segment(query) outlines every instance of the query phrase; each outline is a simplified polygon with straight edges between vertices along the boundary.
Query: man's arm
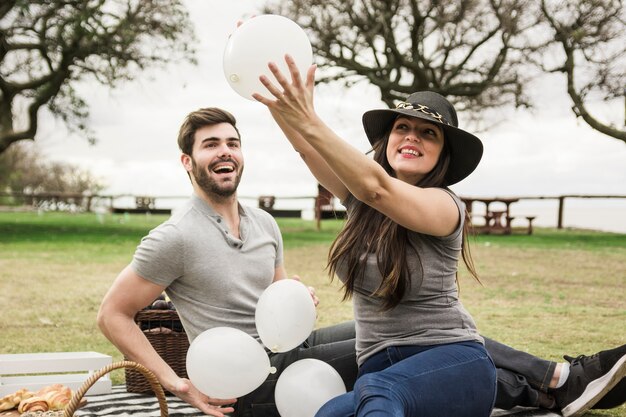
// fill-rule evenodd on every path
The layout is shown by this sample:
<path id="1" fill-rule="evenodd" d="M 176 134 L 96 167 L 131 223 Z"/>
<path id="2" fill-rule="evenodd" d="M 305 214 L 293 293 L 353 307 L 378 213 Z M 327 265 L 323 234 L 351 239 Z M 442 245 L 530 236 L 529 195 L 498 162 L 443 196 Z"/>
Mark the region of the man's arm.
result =
<path id="1" fill-rule="evenodd" d="M 223 417 L 224 413 L 233 412 L 232 407 L 221 408 L 222 405 L 233 403 L 235 399 L 219 400 L 210 399 L 195 388 L 188 379 L 180 378 L 159 355 L 134 321 L 135 314 L 144 307 L 152 303 L 165 288 L 143 278 L 127 266 L 118 276 L 102 301 L 97 319 L 99 327 L 105 336 L 124 354 L 132 360 L 142 364 L 152 371 L 165 389 L 173 393 L 183 400 L 199 409 L 206 414 L 218 417 Z"/>
<path id="2" fill-rule="evenodd" d="M 132 360 L 142 364 L 155 373 L 162 385 L 169 390 L 175 383 L 176 376 L 174 372 L 157 353 L 134 321 L 135 314 L 144 307 L 152 303 L 165 288 L 150 282 L 137 275 L 130 267 L 126 267 L 118 276 L 102 301 L 98 315 L 98 325 L 105 336 L 123 353 Z"/>
<path id="3" fill-rule="evenodd" d="M 287 273 L 285 267 L 281 264 L 275 268 L 275 274 L 274 272 L 273 282 L 275 282 L 282 279 L 286 279 L 287 277 Z"/>

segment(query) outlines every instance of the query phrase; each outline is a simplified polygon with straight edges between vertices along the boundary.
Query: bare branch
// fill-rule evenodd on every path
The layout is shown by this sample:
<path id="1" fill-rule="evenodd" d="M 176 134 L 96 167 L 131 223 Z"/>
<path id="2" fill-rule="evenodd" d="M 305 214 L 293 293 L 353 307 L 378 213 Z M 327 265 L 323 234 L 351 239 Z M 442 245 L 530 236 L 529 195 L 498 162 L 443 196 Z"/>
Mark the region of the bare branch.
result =
<path id="1" fill-rule="evenodd" d="M 70 129 L 90 136 L 85 120 L 88 116 L 87 104 L 75 94 L 72 84 L 91 76 L 101 83 L 113 86 L 120 80 L 131 80 L 145 67 L 183 61 L 194 62 L 194 37 L 187 14 L 180 0 L 35 0 L 23 1 L 17 0 L 3 3 L 0 7 L 0 16 L 4 19 L 0 34 L 0 154 L 12 143 L 25 139 L 34 139 L 37 129 L 37 115 L 40 108 L 46 106 L 66 123 Z M 25 110 L 18 114 L 16 102 L 26 103 Z"/>
<path id="2" fill-rule="evenodd" d="M 526 92 L 531 82 L 542 74 L 560 72 L 569 80 L 562 93 L 570 95 L 574 103 L 574 112 L 593 128 L 619 139 L 624 134 L 621 130 L 592 117 L 588 100 L 611 100 L 623 96 L 626 83 L 626 55 L 625 6 L 622 0 L 463 0 L 361 0 L 354 2 L 335 0 L 270 0 L 264 12 L 277 12 L 293 19 L 307 30 L 315 53 L 328 73 L 321 82 L 343 82 L 347 87 L 364 79 L 380 90 L 382 100 L 388 105 L 414 91 L 429 89 L 448 96 L 461 109 L 470 112 L 469 117 L 477 119 L 482 110 L 503 106 L 531 107 Z M 577 75 L 574 83 L 574 69 Z"/>
<path id="3" fill-rule="evenodd" d="M 620 129 L 602 121 L 592 114 L 587 104 L 589 95 L 601 95 L 606 100 L 624 96 L 624 85 L 626 85 L 626 61 L 624 54 L 626 41 L 622 16 L 625 12 L 622 2 L 610 0 L 581 0 L 581 4 L 565 13 L 557 8 L 551 8 L 547 0 L 541 0 L 541 8 L 546 20 L 554 31 L 555 41 L 560 47 L 565 57 L 563 65 L 557 69 L 566 75 L 567 85 L 567 92 L 573 103 L 572 110 L 576 116 L 581 118 L 591 127 L 597 131 L 626 143 L 626 129 Z M 578 69 L 584 70 L 587 81 L 579 81 Z"/>

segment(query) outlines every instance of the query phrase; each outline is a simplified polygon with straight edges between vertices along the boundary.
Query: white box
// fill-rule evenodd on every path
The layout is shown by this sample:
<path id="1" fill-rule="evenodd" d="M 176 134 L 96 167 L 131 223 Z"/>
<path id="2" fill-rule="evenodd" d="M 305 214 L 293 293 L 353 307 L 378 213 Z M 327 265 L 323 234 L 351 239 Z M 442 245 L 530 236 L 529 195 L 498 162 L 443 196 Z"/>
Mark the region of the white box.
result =
<path id="1" fill-rule="evenodd" d="M 0 397 L 10 394 L 22 388 L 36 391 L 47 385 L 59 383 L 69 387 L 74 391 L 81 387 L 85 380 L 95 372 L 112 363 L 112 356 L 94 352 L 56 352 L 52 353 L 0 354 Z M 87 391 L 86 395 L 106 394 L 111 392 L 111 381 L 108 374 L 103 376 Z"/>

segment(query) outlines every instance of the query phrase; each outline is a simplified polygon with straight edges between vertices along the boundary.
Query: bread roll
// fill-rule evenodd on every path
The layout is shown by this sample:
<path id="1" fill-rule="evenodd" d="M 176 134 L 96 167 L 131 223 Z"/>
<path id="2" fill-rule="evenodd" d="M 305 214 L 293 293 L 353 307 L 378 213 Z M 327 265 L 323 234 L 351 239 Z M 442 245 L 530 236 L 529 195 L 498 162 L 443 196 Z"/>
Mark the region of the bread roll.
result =
<path id="1" fill-rule="evenodd" d="M 49 407 L 48 404 L 44 398 L 38 396 L 34 396 L 23 400 L 19 403 L 18 409 L 18 413 L 31 412 L 43 411 L 42 412 L 48 411 Z"/>
<path id="2" fill-rule="evenodd" d="M 5 396 L 0 399 L 0 411 L 10 410 L 17 407 L 20 403 L 23 400 L 34 396 L 34 393 L 31 392 L 24 388 L 23 388 L 13 393 Z"/>
<path id="3" fill-rule="evenodd" d="M 53 385 L 46 386 L 42 388 L 38 391 L 36 393 L 37 396 L 45 396 L 47 393 L 52 392 L 58 391 L 63 389 L 67 387 L 61 384 L 51 384 Z"/>
<path id="4" fill-rule="evenodd" d="M 51 391 L 45 394 L 44 398 L 47 403 L 50 410 L 60 410 L 64 409 L 71 399 L 72 394 L 70 388 L 64 387 L 63 389 L 55 391 Z"/>

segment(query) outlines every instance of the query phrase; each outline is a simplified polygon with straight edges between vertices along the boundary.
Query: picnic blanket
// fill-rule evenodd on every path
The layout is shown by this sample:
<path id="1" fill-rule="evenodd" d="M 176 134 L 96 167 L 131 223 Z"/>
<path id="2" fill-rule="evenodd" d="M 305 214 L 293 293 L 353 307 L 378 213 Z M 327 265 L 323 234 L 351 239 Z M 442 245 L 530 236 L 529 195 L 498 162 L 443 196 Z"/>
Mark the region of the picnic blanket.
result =
<path id="1" fill-rule="evenodd" d="M 153 395 L 148 395 L 128 393 L 125 385 L 114 385 L 111 394 L 94 395 L 85 397 L 87 400 L 87 404 L 75 413 L 76 417 L 106 416 L 125 417 L 133 416 L 134 417 L 158 417 L 161 415 L 157 398 Z M 203 416 L 205 414 L 174 396 L 166 396 L 170 417 L 180 417 Z"/>
<path id="2" fill-rule="evenodd" d="M 101 416 L 128 417 L 160 417 L 159 403 L 154 395 L 146 395 L 127 393 L 125 385 L 117 385 L 112 388 L 112 393 L 87 397 L 87 405 L 77 411 L 76 416 L 84 417 Z M 174 396 L 168 395 L 167 400 L 170 417 L 187 417 L 204 416 L 204 414 Z M 510 410 L 494 410 L 491 417 L 560 417 L 560 415 L 545 410 L 521 408 Z"/>

